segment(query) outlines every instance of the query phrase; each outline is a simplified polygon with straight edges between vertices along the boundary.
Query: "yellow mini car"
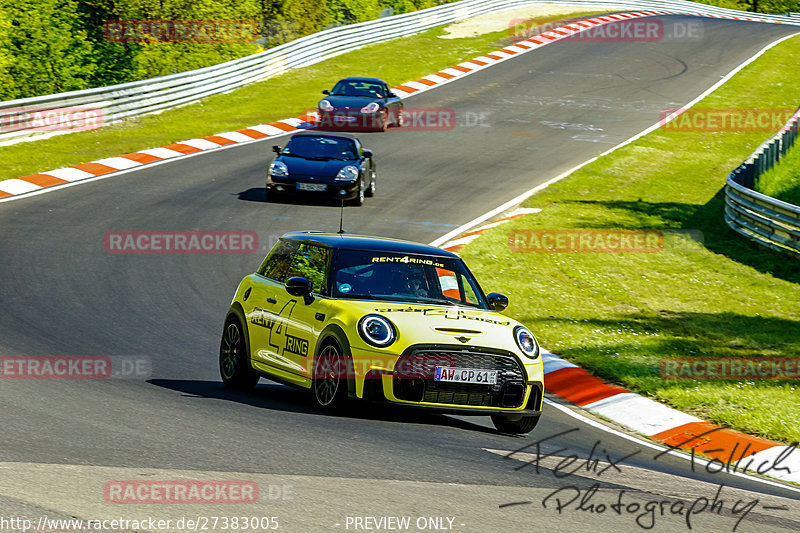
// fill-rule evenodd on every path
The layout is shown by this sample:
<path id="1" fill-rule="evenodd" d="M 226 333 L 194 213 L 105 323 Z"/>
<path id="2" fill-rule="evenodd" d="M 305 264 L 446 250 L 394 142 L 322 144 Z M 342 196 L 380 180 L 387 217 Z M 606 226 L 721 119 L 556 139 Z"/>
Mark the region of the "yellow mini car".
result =
<path id="1" fill-rule="evenodd" d="M 256 272 L 244 278 L 237 289 L 224 323 L 219 360 L 221 377 L 225 385 L 237 389 L 252 389 L 261 377 L 310 391 L 314 402 L 320 408 L 334 409 L 350 398 L 390 402 L 462 414 L 489 415 L 498 430 L 509 433 L 527 433 L 537 425 L 543 402 L 543 367 L 538 344 L 529 329 L 500 313 L 509 303 L 505 296 L 495 293 L 485 295 L 462 260 L 451 252 L 411 242 L 364 236 L 300 232 L 283 235 Z"/>

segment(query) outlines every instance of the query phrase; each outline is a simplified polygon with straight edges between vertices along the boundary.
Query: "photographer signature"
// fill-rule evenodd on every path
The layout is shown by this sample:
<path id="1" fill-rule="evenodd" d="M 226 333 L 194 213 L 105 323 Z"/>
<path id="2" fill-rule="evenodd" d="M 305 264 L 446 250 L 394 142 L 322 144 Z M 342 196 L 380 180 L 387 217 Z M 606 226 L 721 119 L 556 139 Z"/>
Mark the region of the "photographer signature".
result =
<path id="1" fill-rule="evenodd" d="M 719 484 L 713 498 L 701 496 L 691 500 L 653 496 L 642 491 L 626 489 L 601 489 L 600 484 L 596 482 L 588 488 L 582 488 L 575 484 L 563 486 L 547 494 L 541 502 L 544 509 L 555 509 L 558 514 L 569 511 L 599 515 L 612 514 L 631 517 L 640 528 L 649 530 L 655 527 L 659 517 L 681 517 L 690 530 L 693 518 L 703 513 L 721 515 L 729 515 L 737 519 L 733 527 L 734 532 L 744 518 L 753 511 L 759 509 L 760 499 L 723 498 L 724 484 Z M 543 467 L 554 477 L 562 480 L 574 475 L 600 478 L 604 475 L 624 472 L 620 467 L 632 458 L 643 453 L 641 449 L 625 455 L 614 455 L 607 451 L 599 439 L 594 442 L 588 454 L 580 454 L 565 447 L 545 451 L 543 445 L 552 446 L 554 440 L 581 430 L 573 428 L 543 438 L 504 454 L 504 459 L 514 459 L 522 462 L 515 470 L 530 468 L 538 475 Z M 724 470 L 728 472 L 747 471 L 753 466 L 754 458 L 743 464 L 754 452 L 748 455 L 749 445 L 739 452 L 737 443 L 731 451 L 727 461 L 712 459 L 705 462 L 705 470 L 712 475 Z M 784 463 L 797 447 L 795 443 L 773 458 L 764 460 L 755 467 L 754 471 L 761 474 L 773 471 L 792 472 Z M 655 461 L 673 449 L 680 448 L 721 428 L 715 429 L 690 438 L 655 454 L 651 459 Z M 500 508 L 531 504 L 531 500 L 501 504 Z M 760 508 L 766 510 L 789 510 L 788 506 L 770 506 L 762 504 Z M 692 472 L 696 467 L 697 459 L 692 448 L 691 457 Z M 711 450 L 716 453 L 726 450 Z"/>

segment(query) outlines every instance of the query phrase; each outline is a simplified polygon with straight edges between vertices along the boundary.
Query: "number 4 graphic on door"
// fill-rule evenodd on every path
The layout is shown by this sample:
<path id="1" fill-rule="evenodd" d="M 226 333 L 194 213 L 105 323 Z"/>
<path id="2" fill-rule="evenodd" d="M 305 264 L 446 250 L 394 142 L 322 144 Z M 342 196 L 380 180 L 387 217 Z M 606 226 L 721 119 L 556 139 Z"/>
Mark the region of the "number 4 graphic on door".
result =
<path id="1" fill-rule="evenodd" d="M 275 349 L 277 354 L 281 354 L 282 346 L 286 344 L 281 342 L 281 337 L 285 336 L 285 328 L 288 323 L 290 317 L 297 302 L 296 300 L 291 300 L 284 305 L 280 312 L 278 317 L 276 327 L 271 328 L 269 344 Z"/>

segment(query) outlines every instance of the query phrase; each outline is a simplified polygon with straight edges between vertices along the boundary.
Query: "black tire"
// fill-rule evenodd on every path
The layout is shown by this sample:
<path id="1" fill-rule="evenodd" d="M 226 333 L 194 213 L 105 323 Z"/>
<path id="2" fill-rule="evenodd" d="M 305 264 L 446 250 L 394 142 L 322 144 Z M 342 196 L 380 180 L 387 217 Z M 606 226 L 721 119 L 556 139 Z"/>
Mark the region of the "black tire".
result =
<path id="1" fill-rule="evenodd" d="M 363 179 L 363 177 L 359 182 L 358 195 L 350 201 L 351 205 L 356 206 L 362 206 L 364 202 L 366 194 Z"/>
<path id="2" fill-rule="evenodd" d="M 319 354 L 315 357 L 312 378 L 311 394 L 314 406 L 323 410 L 339 410 L 345 405 L 348 395 L 348 360 L 336 342 L 328 341 L 323 346 Z"/>
<path id="3" fill-rule="evenodd" d="M 226 319 L 220 346 L 219 366 L 221 378 L 226 387 L 238 390 L 253 390 L 260 377 L 251 368 L 243 329 L 238 318 L 232 315 Z"/>
<path id="4" fill-rule="evenodd" d="M 371 173 L 370 184 L 367 188 L 364 194 L 365 194 L 366 197 L 374 197 L 375 193 L 376 185 L 376 175 L 374 170 L 372 170 Z"/>
<path id="5" fill-rule="evenodd" d="M 496 415 L 492 415 L 491 418 L 493 423 L 497 430 L 504 433 L 519 434 L 526 434 L 532 431 L 538 423 L 540 415 L 526 416 L 516 415 L 518 416 Z"/>

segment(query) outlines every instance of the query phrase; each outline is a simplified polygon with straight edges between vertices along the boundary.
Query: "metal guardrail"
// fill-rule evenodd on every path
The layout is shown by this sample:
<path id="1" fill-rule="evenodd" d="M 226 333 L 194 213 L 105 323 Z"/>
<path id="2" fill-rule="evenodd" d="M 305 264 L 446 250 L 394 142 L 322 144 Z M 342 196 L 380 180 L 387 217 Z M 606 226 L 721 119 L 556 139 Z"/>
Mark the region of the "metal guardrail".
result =
<path id="1" fill-rule="evenodd" d="M 781 130 L 757 148 L 751 156 L 729 174 L 726 180 L 725 193 L 725 220 L 731 229 L 752 240 L 773 249 L 800 255 L 800 207 L 757 192 L 753 189 L 758 178 L 777 163 L 795 143 L 798 136 L 798 124 L 800 117 L 800 108 Z"/>
<path id="2" fill-rule="evenodd" d="M 511 8 L 544 3 L 563 3 L 569 5 L 603 6 L 611 10 L 668 10 L 691 14 L 703 13 L 721 16 L 745 16 L 800 26 L 800 20 L 786 16 L 749 13 L 681 0 L 551 0 L 535 2 L 528 0 L 464 0 L 419 11 L 330 29 L 306 36 L 259 53 L 205 68 L 144 80 L 91 89 L 0 102 L 0 132 L 0 144 L 43 138 L 70 131 L 39 132 L 37 127 L 12 126 L 22 107 L 42 112 L 67 108 L 88 108 L 101 113 L 104 125 L 141 115 L 165 110 L 194 102 L 211 95 L 227 92 L 247 84 L 280 74 L 291 69 L 307 66 L 370 44 L 417 33 L 433 27 L 458 21 L 479 15 Z M 74 117 L 65 116 L 62 120 L 67 121 Z M 60 122 L 52 129 L 59 129 Z"/>

